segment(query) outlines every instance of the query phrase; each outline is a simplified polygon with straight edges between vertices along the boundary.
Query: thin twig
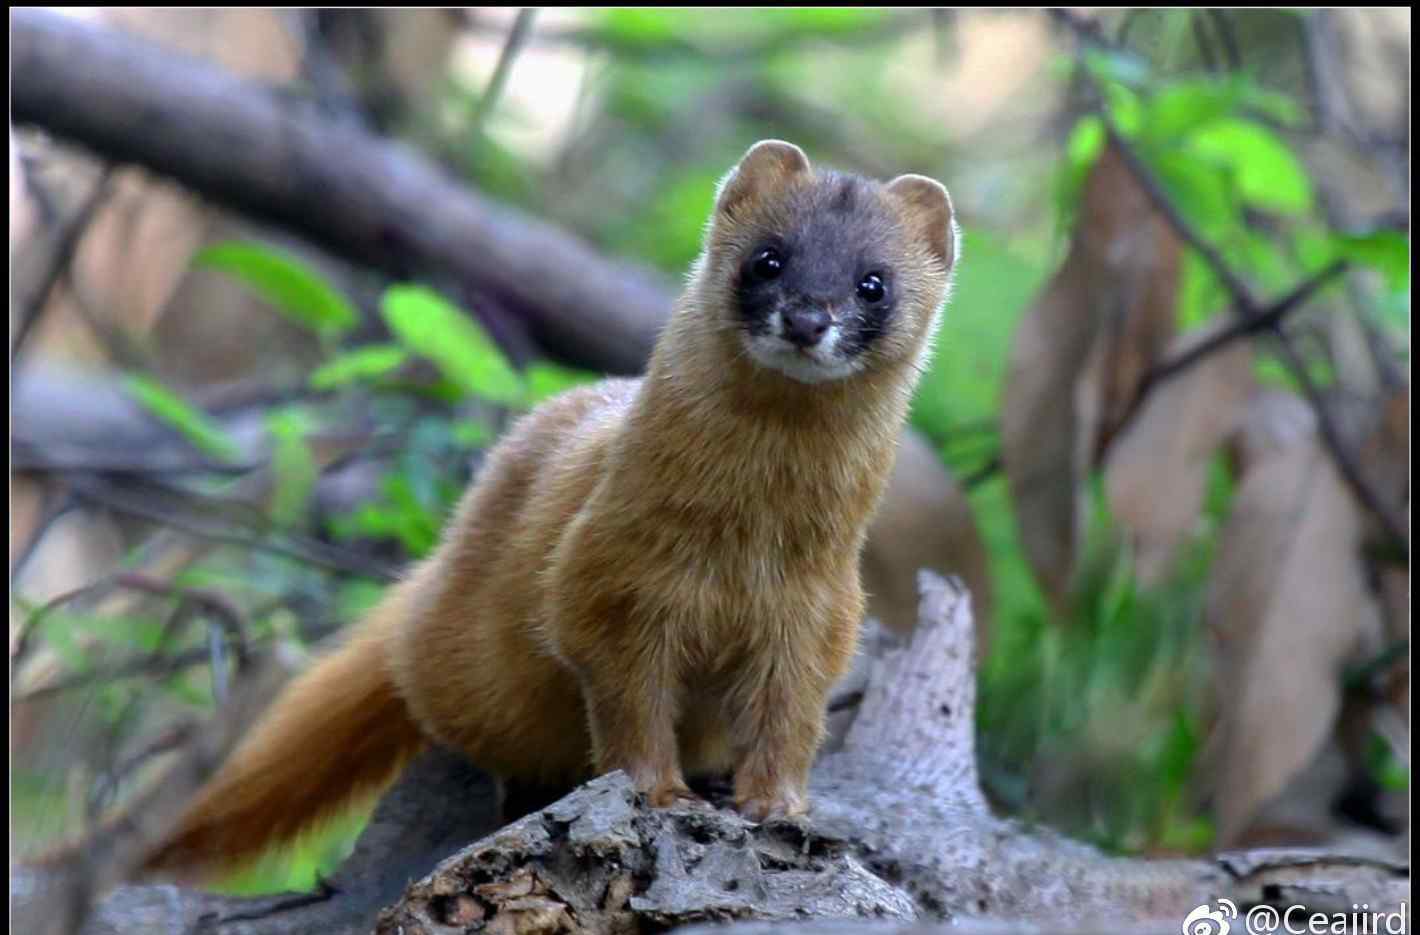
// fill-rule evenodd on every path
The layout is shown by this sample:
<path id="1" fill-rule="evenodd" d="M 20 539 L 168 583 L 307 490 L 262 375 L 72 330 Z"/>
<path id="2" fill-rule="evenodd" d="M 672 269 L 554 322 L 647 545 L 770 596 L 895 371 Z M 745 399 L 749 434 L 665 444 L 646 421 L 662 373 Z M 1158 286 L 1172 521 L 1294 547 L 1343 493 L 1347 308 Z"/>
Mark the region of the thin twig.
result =
<path id="1" fill-rule="evenodd" d="M 1219 67 L 1217 59 L 1215 55 L 1200 11 L 1194 10 L 1190 16 L 1190 24 L 1193 31 L 1195 43 L 1200 57 L 1206 70 L 1210 72 L 1216 72 Z"/>
<path id="2" fill-rule="evenodd" d="M 114 589 L 122 589 L 156 596 L 178 598 L 179 606 L 164 627 L 165 636 L 192 615 L 205 616 L 221 628 L 236 649 L 236 664 L 239 671 L 245 668 L 250 658 L 250 640 L 244 613 L 221 592 L 210 589 L 179 586 L 140 572 L 123 571 L 61 594 L 51 599 L 30 614 L 11 645 L 11 678 L 12 684 L 35 631 L 47 616 L 61 607 L 87 597 L 98 597 Z M 77 678 L 55 683 L 15 697 L 15 701 L 25 701 L 99 681 L 180 669 L 209 658 L 210 650 L 204 649 L 176 657 L 132 661 L 105 671 L 86 673 Z"/>
<path id="3" fill-rule="evenodd" d="M 1214 8 L 1207 10 L 1207 14 L 1214 27 L 1223 48 L 1227 69 L 1235 72 L 1241 68 L 1241 56 L 1236 36 L 1226 11 Z"/>
<path id="4" fill-rule="evenodd" d="M 1004 468 L 1004 461 L 998 452 L 982 466 L 963 478 L 961 482 L 963 488 L 969 491 L 988 480 Z"/>
<path id="5" fill-rule="evenodd" d="M 42 273 L 35 276 L 29 289 L 20 288 L 12 303 L 21 310 L 20 320 L 10 348 L 10 358 L 14 362 L 42 314 L 50 294 L 71 262 L 84 233 L 92 219 L 107 198 L 114 170 L 113 164 L 104 168 L 84 201 L 55 236 L 47 264 Z"/>
<path id="6" fill-rule="evenodd" d="M 484 123 L 502 95 L 514 62 L 526 43 L 537 11 L 531 8 L 520 8 L 501 51 L 493 73 L 479 101 L 471 122 L 472 133 L 475 137 L 481 134 Z"/>
<path id="7" fill-rule="evenodd" d="M 1287 315 L 1299 308 L 1317 291 L 1348 268 L 1348 261 L 1341 260 L 1333 263 L 1322 271 L 1304 281 L 1290 292 L 1274 301 L 1250 318 L 1239 320 L 1183 353 L 1158 365 L 1147 374 L 1141 384 L 1137 397 L 1142 398 L 1155 386 L 1186 370 L 1204 358 L 1242 338 L 1276 330 Z"/>
<path id="8" fill-rule="evenodd" d="M 388 582 L 397 579 L 397 573 L 386 564 L 353 552 L 313 541 L 302 540 L 289 545 L 252 535 L 243 535 L 223 530 L 207 528 L 187 518 L 148 504 L 118 486 L 94 477 L 76 475 L 72 478 L 76 495 L 121 513 L 155 522 L 204 540 L 274 554 L 334 571 L 365 576 Z"/>

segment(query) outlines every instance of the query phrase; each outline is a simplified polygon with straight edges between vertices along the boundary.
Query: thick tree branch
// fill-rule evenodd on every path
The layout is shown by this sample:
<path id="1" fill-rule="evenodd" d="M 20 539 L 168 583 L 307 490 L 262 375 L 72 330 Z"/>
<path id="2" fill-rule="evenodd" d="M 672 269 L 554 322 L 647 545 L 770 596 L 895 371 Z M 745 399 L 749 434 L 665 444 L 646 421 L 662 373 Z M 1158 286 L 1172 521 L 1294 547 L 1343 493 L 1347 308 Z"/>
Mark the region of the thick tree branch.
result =
<path id="1" fill-rule="evenodd" d="M 112 30 L 29 8 L 11 13 L 13 119 L 68 138 L 117 162 L 132 162 L 174 178 L 203 195 L 257 218 L 291 228 L 330 250 L 401 276 L 451 277 L 467 288 L 489 292 L 527 319 L 535 338 L 551 352 L 576 364 L 617 373 L 639 372 L 673 299 L 665 283 L 641 269 L 608 261 L 578 238 L 477 195 L 404 146 L 383 141 L 356 128 L 333 125 L 316 110 L 291 97 Z"/>

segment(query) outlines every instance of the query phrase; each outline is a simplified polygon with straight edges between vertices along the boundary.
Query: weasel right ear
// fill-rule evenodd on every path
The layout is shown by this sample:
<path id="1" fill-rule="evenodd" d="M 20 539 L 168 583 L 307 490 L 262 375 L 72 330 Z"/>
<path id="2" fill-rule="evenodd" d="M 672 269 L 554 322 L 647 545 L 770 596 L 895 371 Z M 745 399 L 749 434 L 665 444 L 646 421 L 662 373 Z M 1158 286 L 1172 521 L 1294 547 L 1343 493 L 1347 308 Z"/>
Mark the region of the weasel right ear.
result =
<path id="1" fill-rule="evenodd" d="M 887 191 L 897 198 L 904 207 L 908 222 L 926 241 L 929 247 L 949 271 L 954 266 L 957 258 L 959 236 L 950 197 L 945 187 L 935 180 L 921 175 L 910 174 L 900 176 L 888 183 Z"/>
<path id="2" fill-rule="evenodd" d="M 716 212 L 735 220 L 738 211 L 755 198 L 775 190 L 797 175 L 808 173 L 810 169 L 809 161 L 801 149 L 790 143 L 777 140 L 764 140 L 753 145 L 733 170 L 722 179 L 716 195 Z"/>

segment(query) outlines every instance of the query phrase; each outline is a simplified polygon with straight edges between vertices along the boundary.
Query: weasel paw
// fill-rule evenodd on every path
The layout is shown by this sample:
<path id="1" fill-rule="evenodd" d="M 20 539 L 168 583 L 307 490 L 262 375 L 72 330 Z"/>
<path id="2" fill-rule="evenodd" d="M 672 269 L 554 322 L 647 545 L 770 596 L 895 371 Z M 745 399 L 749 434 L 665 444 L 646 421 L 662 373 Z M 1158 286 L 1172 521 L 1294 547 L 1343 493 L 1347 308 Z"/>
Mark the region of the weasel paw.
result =
<path id="1" fill-rule="evenodd" d="M 771 818 L 790 818 L 805 814 L 807 810 L 807 801 L 797 793 L 781 792 L 773 795 L 748 797 L 736 800 L 736 808 L 742 816 L 753 822 L 759 823 Z"/>

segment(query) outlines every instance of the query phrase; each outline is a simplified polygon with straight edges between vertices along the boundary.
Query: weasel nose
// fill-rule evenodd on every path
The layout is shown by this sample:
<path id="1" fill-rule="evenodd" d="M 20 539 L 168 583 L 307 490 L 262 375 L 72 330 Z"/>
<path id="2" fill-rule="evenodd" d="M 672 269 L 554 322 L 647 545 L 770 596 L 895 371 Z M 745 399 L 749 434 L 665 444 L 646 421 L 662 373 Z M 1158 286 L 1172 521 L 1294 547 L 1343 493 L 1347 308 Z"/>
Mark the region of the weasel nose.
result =
<path id="1" fill-rule="evenodd" d="M 783 313 L 783 337 L 800 348 L 807 348 L 815 345 L 821 340 L 831 324 L 831 317 L 827 311 L 819 308 L 810 308 L 787 311 Z"/>

